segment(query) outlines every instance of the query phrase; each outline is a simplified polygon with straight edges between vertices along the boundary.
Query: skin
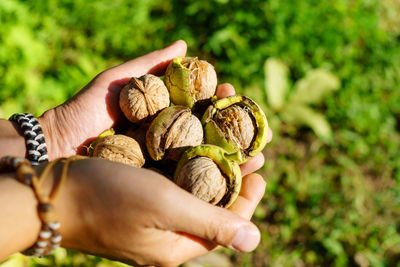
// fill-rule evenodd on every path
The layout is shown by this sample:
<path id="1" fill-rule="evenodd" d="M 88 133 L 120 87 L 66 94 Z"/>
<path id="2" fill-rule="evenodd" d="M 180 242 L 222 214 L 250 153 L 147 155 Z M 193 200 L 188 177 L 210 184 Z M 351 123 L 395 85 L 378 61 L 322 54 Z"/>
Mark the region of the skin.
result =
<path id="1" fill-rule="evenodd" d="M 258 203 L 264 194 L 266 182 L 260 175 L 253 173 L 264 164 L 264 158 L 261 153 L 241 166 L 243 176 L 243 183 L 239 197 L 229 210 L 213 206 L 199 200 L 155 172 L 97 159 L 87 159 L 76 162 L 71 165 L 65 186 L 55 204 L 63 237 L 62 246 L 79 250 L 136 265 L 176 266 L 194 257 L 204 254 L 220 245 L 242 251 L 252 251 L 260 241 L 260 234 L 256 226 L 249 221 Z M 184 41 L 178 41 L 163 49 L 155 51 L 102 72 L 75 96 L 62 105 L 47 111 L 39 118 L 45 135 L 50 160 L 61 156 L 66 157 L 84 152 L 87 145 L 103 131 L 111 127 L 119 128 L 126 123 L 117 104 L 119 91 L 129 80 L 130 76 L 140 76 L 146 73 L 162 75 L 167 65 L 174 57 L 185 56 L 187 47 Z M 13 173 L 0 174 L 0 247 L 5 248 L 0 251 L 0 262 L 12 254 L 30 247 L 35 241 L 39 233 L 40 223 L 36 211 L 37 202 L 32 190 L 16 181 Z M 0 148 L 0 156 L 9 154 L 24 157 L 26 153 L 25 140 L 14 123 L 0 119 Z M 217 87 L 217 97 L 224 97 L 236 93 L 231 84 L 223 84 Z M 58 177 L 60 167 L 56 167 L 51 177 Z M 41 171 L 45 164 L 37 166 L 37 172 Z M 44 186 L 50 187 L 52 179 L 48 179 L 50 182 Z"/>

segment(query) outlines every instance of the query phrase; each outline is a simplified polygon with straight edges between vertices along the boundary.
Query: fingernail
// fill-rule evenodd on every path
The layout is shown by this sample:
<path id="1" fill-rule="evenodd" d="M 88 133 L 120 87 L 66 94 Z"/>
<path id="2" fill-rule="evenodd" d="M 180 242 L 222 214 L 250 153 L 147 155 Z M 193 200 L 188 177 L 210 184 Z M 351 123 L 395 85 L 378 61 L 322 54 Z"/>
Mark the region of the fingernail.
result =
<path id="1" fill-rule="evenodd" d="M 258 230 L 244 226 L 240 228 L 239 229 L 234 238 L 231 247 L 232 248 L 239 251 L 248 252 L 254 250 L 257 246 L 260 240 L 260 234 Z"/>

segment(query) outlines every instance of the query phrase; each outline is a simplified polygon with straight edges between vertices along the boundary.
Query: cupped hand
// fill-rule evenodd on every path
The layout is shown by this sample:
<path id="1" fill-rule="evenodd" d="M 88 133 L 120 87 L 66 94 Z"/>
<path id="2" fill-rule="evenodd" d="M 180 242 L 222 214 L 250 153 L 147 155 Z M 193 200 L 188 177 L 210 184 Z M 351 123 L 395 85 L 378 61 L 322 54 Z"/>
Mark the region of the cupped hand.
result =
<path id="1" fill-rule="evenodd" d="M 77 154 L 85 154 L 85 149 L 90 143 L 95 138 L 102 132 L 107 129 L 117 126 L 125 121 L 120 110 L 118 102 L 119 93 L 123 86 L 127 84 L 132 76 L 138 77 L 148 73 L 156 75 L 162 75 L 172 58 L 185 56 L 187 48 L 185 41 L 176 41 L 167 47 L 150 53 L 109 69 L 99 74 L 86 86 L 76 95 L 63 104 L 44 113 L 40 119 L 48 147 L 50 160 L 60 157 L 65 157 Z"/>
<path id="2" fill-rule="evenodd" d="M 187 48 L 185 41 L 176 41 L 169 46 L 129 61 L 120 65 L 107 70 L 98 75 L 76 95 L 63 104 L 44 113 L 40 119 L 46 139 L 50 160 L 60 157 L 66 157 L 78 154 L 85 154 L 86 150 L 92 140 L 105 130 L 117 126 L 122 123 L 126 122 L 119 107 L 118 100 L 120 90 L 128 83 L 130 78 L 134 76 L 137 77 L 149 73 L 156 75 L 163 75 L 167 66 L 173 58 L 185 56 Z M 261 167 L 263 163 L 262 155 L 260 154 L 251 162 L 242 166 L 245 174 L 250 173 Z M 233 86 L 229 84 L 223 84 L 217 87 L 216 95 L 220 98 L 235 94 Z M 270 131 L 269 137 L 273 137 Z"/>
<path id="3" fill-rule="evenodd" d="M 62 226 L 63 246 L 80 250 L 105 257 L 137 265 L 176 266 L 194 257 L 204 254 L 220 245 L 242 251 L 252 251 L 260 241 L 260 234 L 256 226 L 249 221 L 257 205 L 264 193 L 265 183 L 262 177 L 256 174 L 245 175 L 239 197 L 229 210 L 213 206 L 192 196 L 161 175 L 149 170 L 136 168 L 99 159 L 88 159 L 75 162 L 71 165 L 66 186 L 56 204 Z"/>

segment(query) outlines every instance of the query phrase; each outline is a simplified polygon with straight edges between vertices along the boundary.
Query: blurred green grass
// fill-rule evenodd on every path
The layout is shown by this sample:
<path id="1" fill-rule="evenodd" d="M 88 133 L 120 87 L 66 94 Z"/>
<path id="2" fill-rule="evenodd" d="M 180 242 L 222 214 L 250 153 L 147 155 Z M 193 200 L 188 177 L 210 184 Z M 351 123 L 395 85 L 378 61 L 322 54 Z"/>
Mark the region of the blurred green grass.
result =
<path id="1" fill-rule="evenodd" d="M 0 8 L 0 117 L 6 117 L 15 112 L 27 111 L 39 115 L 45 110 L 61 103 L 74 94 L 99 72 L 106 68 L 164 46 L 177 39 L 187 40 L 190 55 L 207 59 L 215 65 L 220 82 L 231 82 L 242 93 L 255 98 L 265 107 L 275 135 L 273 141 L 265 150 L 266 164 L 261 171 L 268 183 L 264 200 L 257 209 L 254 220 L 262 231 L 262 243 L 256 251 L 250 254 L 239 254 L 223 250 L 234 266 L 400 266 L 400 185 L 400 134 L 400 2 L 393 0 L 334 0 L 328 1 L 306 0 L 228 0 L 198 1 L 180 0 L 96 1 L 72 0 L 50 1 L 43 0 L 33 1 L 1 0 Z M 341 81 L 341 88 L 325 98 L 322 104 L 312 106 L 313 110 L 324 114 L 332 129 L 334 141 L 326 145 L 308 127 L 284 122 L 279 111 L 272 113 L 268 106 L 268 98 L 264 83 L 263 63 L 270 57 L 278 58 L 287 65 L 291 86 L 313 69 L 321 68 L 331 72 Z M 70 251 L 61 251 L 50 258 L 31 260 L 28 266 L 106 266 L 115 264 L 106 260 Z M 15 255 L 11 264 L 20 264 L 26 260 Z"/>

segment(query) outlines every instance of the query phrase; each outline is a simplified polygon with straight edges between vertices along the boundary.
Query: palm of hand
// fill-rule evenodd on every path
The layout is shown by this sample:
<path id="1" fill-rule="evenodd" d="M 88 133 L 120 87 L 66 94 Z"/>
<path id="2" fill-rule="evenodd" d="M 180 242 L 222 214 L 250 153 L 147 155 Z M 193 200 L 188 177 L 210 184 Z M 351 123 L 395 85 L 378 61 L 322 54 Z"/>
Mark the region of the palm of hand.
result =
<path id="1" fill-rule="evenodd" d="M 123 125 L 126 120 L 122 114 L 119 107 L 118 101 L 119 93 L 123 86 L 129 82 L 130 77 L 137 77 L 147 73 L 151 73 L 157 75 L 162 75 L 168 64 L 172 59 L 186 54 L 186 44 L 182 41 L 178 41 L 167 47 L 137 58 L 105 71 L 101 73 L 96 77 L 76 95 L 65 103 L 52 110 L 46 112 L 43 116 L 50 118 L 48 123 L 49 133 L 45 136 L 50 136 L 50 159 L 78 154 L 85 154 L 90 142 L 106 129 Z"/>

